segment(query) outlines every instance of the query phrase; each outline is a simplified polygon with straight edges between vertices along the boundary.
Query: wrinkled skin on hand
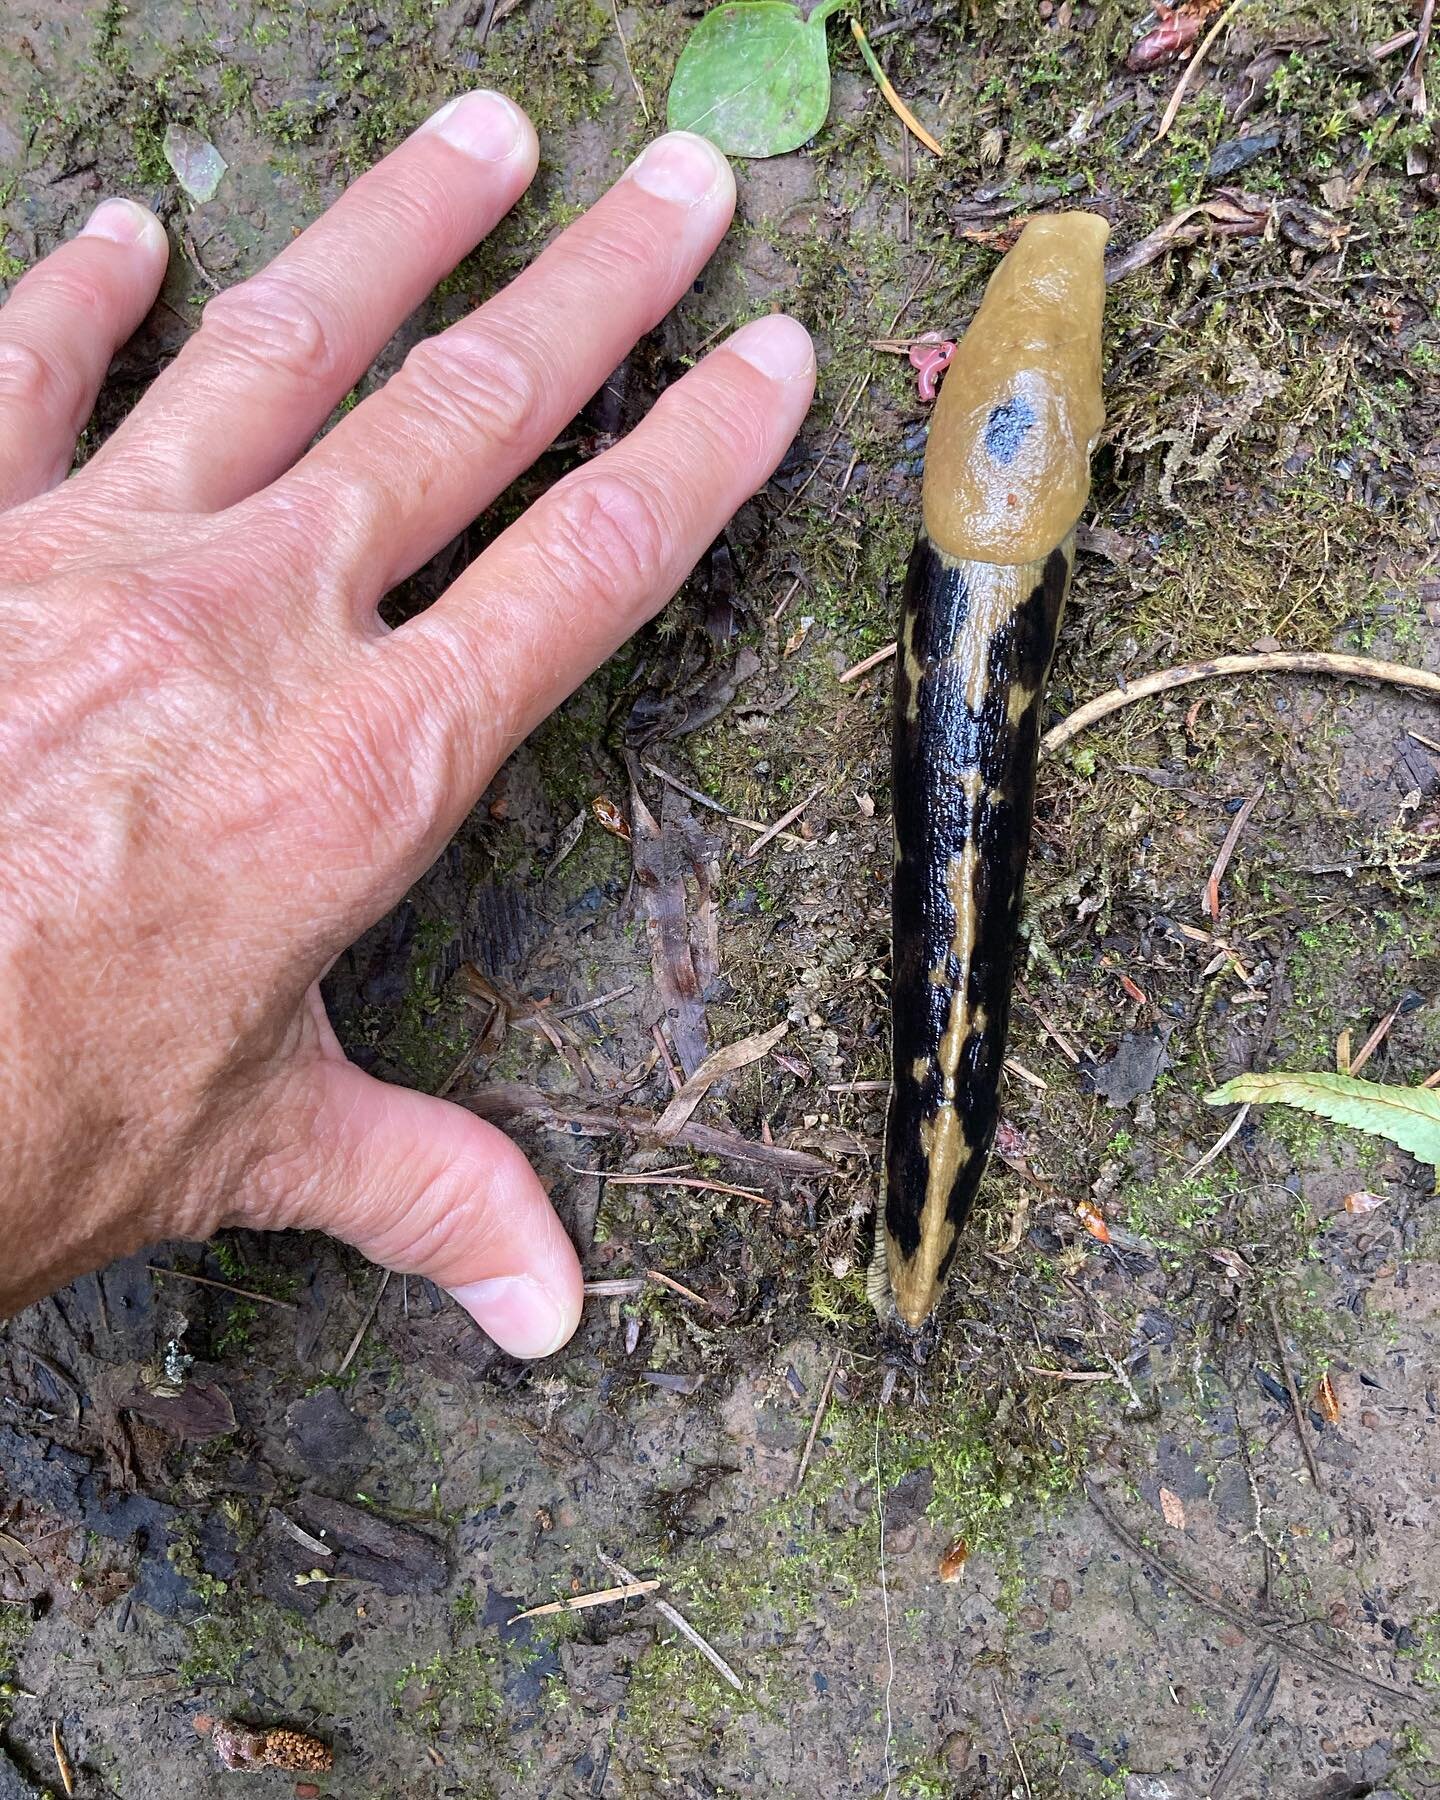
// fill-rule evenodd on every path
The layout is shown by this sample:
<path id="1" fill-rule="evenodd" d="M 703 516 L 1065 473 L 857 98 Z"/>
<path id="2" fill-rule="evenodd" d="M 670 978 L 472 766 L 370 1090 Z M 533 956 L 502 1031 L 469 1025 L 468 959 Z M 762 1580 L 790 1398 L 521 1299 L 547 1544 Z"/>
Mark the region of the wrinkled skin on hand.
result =
<path id="1" fill-rule="evenodd" d="M 692 282 L 730 221 L 734 183 L 718 152 L 683 133 L 659 140 L 533 267 L 473 315 L 415 348 L 396 375 L 316 443 L 313 436 L 408 313 L 521 195 L 537 164 L 534 131 L 510 102 L 481 93 L 453 102 L 360 181 L 269 267 L 208 304 L 201 329 L 100 452 L 67 479 L 74 448 L 111 354 L 151 305 L 165 268 L 164 231 L 141 207 L 115 200 L 19 282 L 0 314 L 0 1278 L 0 1314 L 119 1254 L 161 1237 L 203 1238 L 222 1225 L 330 1230 L 389 1267 L 431 1276 L 515 1355 L 543 1355 L 568 1338 L 580 1314 L 580 1269 L 536 1176 L 507 1138 L 455 1105 L 377 1082 L 344 1059 L 316 987 L 331 961 L 411 885 L 457 828 L 506 754 L 674 591 L 729 514 L 771 474 L 809 406 L 814 364 L 806 333 L 783 316 L 747 325 L 668 391 L 631 437 L 558 483 L 422 614 L 392 633 L 376 617 L 380 598 L 453 536 L 537 455 Z"/>

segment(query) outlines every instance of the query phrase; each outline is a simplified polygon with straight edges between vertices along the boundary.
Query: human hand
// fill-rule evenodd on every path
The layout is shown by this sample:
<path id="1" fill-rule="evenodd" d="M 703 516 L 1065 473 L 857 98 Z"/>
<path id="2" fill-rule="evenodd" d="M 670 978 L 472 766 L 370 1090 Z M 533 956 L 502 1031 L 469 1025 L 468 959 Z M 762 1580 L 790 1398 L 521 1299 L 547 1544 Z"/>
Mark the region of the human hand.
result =
<path id="1" fill-rule="evenodd" d="M 509 750 L 675 591 L 704 547 L 776 466 L 810 404 L 814 360 L 804 329 L 782 316 L 747 325 L 664 394 L 632 436 L 556 484 L 425 612 L 390 633 L 375 606 L 522 471 L 688 288 L 730 222 L 734 181 L 718 151 L 683 133 L 661 139 L 519 278 L 466 320 L 420 343 L 389 382 L 307 449 L 318 429 L 410 311 L 520 196 L 537 166 L 535 133 L 509 101 L 475 93 L 445 106 L 264 270 L 208 303 L 201 329 L 95 457 L 64 479 L 110 357 L 155 299 L 167 256 L 160 223 L 131 202 L 106 202 L 79 235 L 24 276 L 0 316 L 0 1180 L 0 1316 L 115 1255 L 162 1237 L 204 1238 L 221 1225 L 320 1228 L 447 1289 L 506 1350 L 526 1357 L 552 1352 L 573 1332 L 582 1305 L 579 1264 L 535 1174 L 507 1138 L 456 1105 L 377 1082 L 346 1060 L 326 1020 L 316 982 L 334 957 L 405 892 L 453 833 Z"/>

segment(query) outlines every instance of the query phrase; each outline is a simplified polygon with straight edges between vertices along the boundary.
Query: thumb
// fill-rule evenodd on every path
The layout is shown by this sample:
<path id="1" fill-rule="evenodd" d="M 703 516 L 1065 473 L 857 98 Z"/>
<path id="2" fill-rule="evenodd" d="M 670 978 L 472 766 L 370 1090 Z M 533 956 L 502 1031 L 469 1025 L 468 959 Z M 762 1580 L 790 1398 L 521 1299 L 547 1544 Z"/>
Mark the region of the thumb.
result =
<path id="1" fill-rule="evenodd" d="M 308 1064 L 292 1078 L 300 1083 L 306 1143 L 299 1154 L 313 1162 L 297 1206 L 293 1193 L 286 1223 L 336 1234 L 385 1267 L 427 1277 L 445 1289 L 504 1350 L 521 1359 L 549 1356 L 571 1337 L 580 1319 L 583 1282 L 577 1256 L 538 1178 L 520 1150 L 503 1133 L 450 1102 L 385 1084 L 346 1061 L 326 1058 Z"/>

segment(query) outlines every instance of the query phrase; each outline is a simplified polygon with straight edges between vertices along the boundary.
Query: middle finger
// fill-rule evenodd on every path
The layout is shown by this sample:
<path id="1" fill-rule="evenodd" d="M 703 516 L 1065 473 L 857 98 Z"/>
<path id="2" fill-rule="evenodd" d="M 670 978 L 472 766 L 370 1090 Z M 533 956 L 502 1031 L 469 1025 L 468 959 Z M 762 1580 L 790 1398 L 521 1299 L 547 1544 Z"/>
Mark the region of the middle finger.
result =
<path id="1" fill-rule="evenodd" d="M 364 605 L 372 603 L 448 541 L 540 454 L 632 348 L 683 296 L 722 237 L 734 209 L 735 185 L 727 162 L 704 138 L 673 132 L 653 142 L 614 187 L 498 296 L 468 318 L 416 346 L 394 377 L 328 434 L 272 491 L 279 504 L 337 524 L 338 586 Z"/>

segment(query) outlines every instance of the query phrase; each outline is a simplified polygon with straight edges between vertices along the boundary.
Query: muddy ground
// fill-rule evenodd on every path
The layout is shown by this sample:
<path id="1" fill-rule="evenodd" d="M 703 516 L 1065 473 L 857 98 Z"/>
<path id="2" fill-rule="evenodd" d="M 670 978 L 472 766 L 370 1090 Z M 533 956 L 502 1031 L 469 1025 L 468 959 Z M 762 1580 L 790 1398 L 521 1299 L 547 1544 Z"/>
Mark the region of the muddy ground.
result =
<path id="1" fill-rule="evenodd" d="M 1330 1068 L 1399 1006 L 1365 1073 L 1415 1085 L 1440 1066 L 1440 723 L 1433 703 L 1394 688 L 1288 676 L 1211 682 L 1130 706 L 1044 762 L 1005 1134 L 925 1368 L 888 1359 L 862 1294 L 886 1069 L 887 670 L 839 678 L 889 641 L 915 516 L 926 413 L 905 360 L 871 343 L 964 324 L 1017 219 L 1040 206 L 1086 202 L 1112 217 L 1117 258 L 1107 329 L 1109 421 L 1052 696 L 1053 716 L 1144 672 L 1229 649 L 1349 649 L 1439 669 L 1435 120 L 1404 76 L 1418 5 L 1254 0 L 1234 12 L 1163 144 L 1152 143 L 1180 65 L 1127 72 L 1140 6 L 1010 3 L 867 12 L 878 54 L 948 155 L 909 149 L 837 21 L 830 119 L 801 153 L 741 168 L 738 226 L 695 292 L 617 374 L 537 472 L 394 602 L 420 606 L 540 487 L 623 431 L 719 330 L 783 302 L 817 333 L 822 391 L 794 454 L 665 615 L 514 756 L 433 872 L 334 972 L 329 999 L 347 1047 L 370 1068 L 509 1119 L 552 1186 L 601 1293 L 565 1353 L 533 1369 L 503 1359 L 439 1296 L 306 1236 L 163 1245 L 38 1305 L 0 1333 L 0 1795 L 58 1792 L 53 1721 L 85 1795 L 291 1793 L 296 1775 L 221 1773 L 205 1722 L 309 1728 L 335 1748 L 329 1795 L 1278 1796 L 1421 1795 L 1440 1791 L 1440 1218 L 1430 1172 L 1387 1146 L 1269 1107 L 1198 1170 L 1231 1116 L 1202 1097 L 1243 1069 Z M 195 326 L 211 293 L 248 273 L 439 101 L 465 85 L 505 85 L 537 118 L 546 159 L 531 198 L 415 319 L 386 359 L 478 301 L 600 190 L 653 127 L 692 8 L 527 0 L 491 21 L 475 2 L 378 7 L 27 0 L 0 37 L 0 278 L 12 279 L 112 190 L 143 196 L 167 218 L 175 254 L 163 301 L 119 360 L 95 430 L 102 433 Z M 678 1143 L 647 1136 L 677 1064 L 788 1021 L 764 1059 L 712 1089 Z M 617 1582 L 611 1558 L 649 1580 L 734 1671 L 735 1689 L 648 1600 L 511 1623 L 521 1608 Z M 160 151 L 169 123 L 211 139 L 230 166 L 214 201 L 190 205 Z M 1238 810 L 1254 804 L 1208 912 L 1206 881 Z M 804 801 L 794 824 L 750 855 L 759 830 Z M 1146 235 L 1205 202 L 1163 252 Z"/>

